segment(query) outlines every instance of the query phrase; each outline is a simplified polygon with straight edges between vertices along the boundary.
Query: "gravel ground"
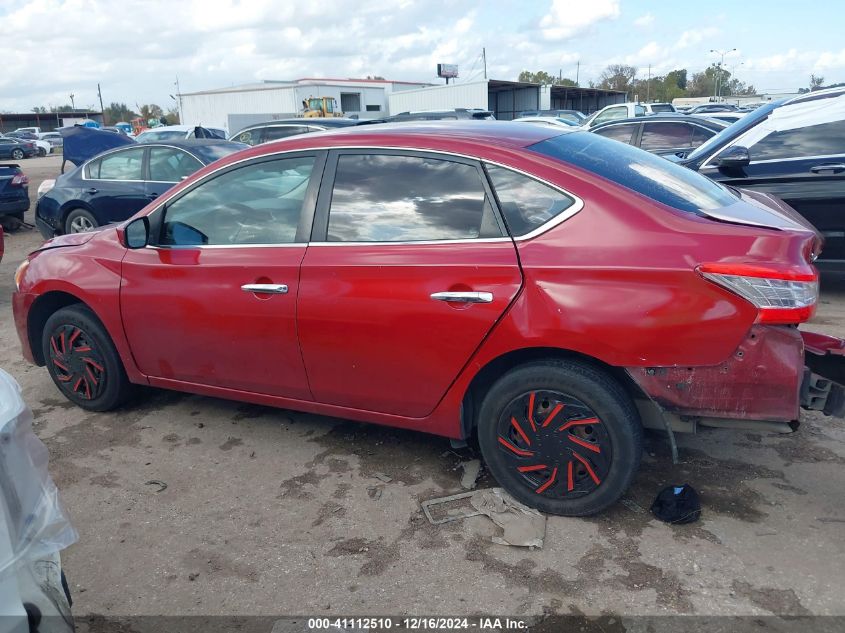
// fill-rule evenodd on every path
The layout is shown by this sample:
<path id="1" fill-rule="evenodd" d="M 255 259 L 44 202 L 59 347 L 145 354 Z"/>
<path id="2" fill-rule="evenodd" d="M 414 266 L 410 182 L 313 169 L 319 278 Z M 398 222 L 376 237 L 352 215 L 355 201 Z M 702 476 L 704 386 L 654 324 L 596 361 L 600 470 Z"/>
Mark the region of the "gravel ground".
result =
<path id="1" fill-rule="evenodd" d="M 767 615 L 845 614 L 845 504 L 845 423 L 813 413 L 803 415 L 799 432 L 786 436 L 755 432 L 713 430 L 679 438 L 682 463 L 673 467 L 664 436 L 649 434 L 642 470 L 624 502 L 598 518 L 549 518 L 544 549 L 532 551 L 491 544 L 495 529 L 484 516 L 440 526 L 429 526 L 419 509 L 419 501 L 460 491 L 460 458 L 443 438 L 185 394 L 147 390 L 139 401 L 117 413 L 91 414 L 71 406 L 53 386 L 45 370 L 24 363 L 12 322 L 10 301 L 15 265 L 41 241 L 36 231 L 7 234 L 5 256 L 0 266 L 0 365 L 18 379 L 36 416 L 36 429 L 51 451 L 51 471 L 81 538 L 63 556 L 79 615 L 192 614 L 451 614 L 502 613 L 521 615 L 583 613 Z M 703 518 L 696 524 L 672 527 L 656 521 L 646 510 L 661 486 L 690 482 L 702 494 Z M 824 279 L 820 312 L 809 328 L 845 337 L 845 283 Z M 24 160 L 32 197 L 42 179 L 57 174 L 60 157 Z M 385 472 L 392 480 L 385 483 L 373 476 Z M 166 481 L 166 491 L 148 482 Z"/>

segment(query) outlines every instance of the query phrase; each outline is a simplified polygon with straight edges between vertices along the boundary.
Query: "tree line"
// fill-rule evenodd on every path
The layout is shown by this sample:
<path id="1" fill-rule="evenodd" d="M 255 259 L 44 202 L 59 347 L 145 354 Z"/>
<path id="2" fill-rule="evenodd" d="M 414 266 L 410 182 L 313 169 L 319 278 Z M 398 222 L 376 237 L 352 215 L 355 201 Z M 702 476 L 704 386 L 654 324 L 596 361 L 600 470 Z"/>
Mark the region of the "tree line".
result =
<path id="1" fill-rule="evenodd" d="M 152 104 L 136 105 L 137 112 L 129 107 L 124 103 L 113 102 L 103 110 L 103 117 L 105 125 L 112 125 L 118 122 L 129 122 L 133 119 L 140 117 L 146 120 L 164 118 L 168 125 L 180 124 L 178 109 L 174 106 L 165 112 L 158 104 Z M 38 114 L 74 112 L 74 108 L 70 105 L 48 107 L 40 106 L 33 107 L 31 111 Z"/>
<path id="2" fill-rule="evenodd" d="M 676 98 L 713 96 L 718 93 L 722 96 L 745 96 L 757 94 L 754 86 L 743 82 L 734 77 L 724 66 L 713 64 L 704 70 L 690 75 L 686 69 L 677 69 L 663 75 L 643 76 L 642 70 L 634 66 L 622 64 L 608 65 L 596 81 L 589 81 L 588 86 L 594 88 L 617 90 L 628 93 L 630 99 L 636 96 L 641 100 L 669 102 Z M 519 81 L 576 87 L 575 82 L 568 78 L 551 75 L 544 71 L 533 72 L 524 70 L 519 76 Z"/>

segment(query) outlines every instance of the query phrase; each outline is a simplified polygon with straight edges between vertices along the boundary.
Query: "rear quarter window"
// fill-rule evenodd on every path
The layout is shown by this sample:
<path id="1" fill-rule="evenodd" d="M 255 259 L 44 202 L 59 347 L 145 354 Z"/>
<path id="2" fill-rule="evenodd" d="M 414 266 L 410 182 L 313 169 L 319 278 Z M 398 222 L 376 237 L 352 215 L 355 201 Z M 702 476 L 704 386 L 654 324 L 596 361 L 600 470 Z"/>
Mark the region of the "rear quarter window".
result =
<path id="1" fill-rule="evenodd" d="M 694 213 L 721 208 L 734 204 L 738 199 L 725 187 L 696 172 L 634 147 L 614 142 L 592 133 L 576 132 L 551 138 L 532 145 L 527 149 L 546 155 L 589 171 L 661 203 L 679 210 Z"/>

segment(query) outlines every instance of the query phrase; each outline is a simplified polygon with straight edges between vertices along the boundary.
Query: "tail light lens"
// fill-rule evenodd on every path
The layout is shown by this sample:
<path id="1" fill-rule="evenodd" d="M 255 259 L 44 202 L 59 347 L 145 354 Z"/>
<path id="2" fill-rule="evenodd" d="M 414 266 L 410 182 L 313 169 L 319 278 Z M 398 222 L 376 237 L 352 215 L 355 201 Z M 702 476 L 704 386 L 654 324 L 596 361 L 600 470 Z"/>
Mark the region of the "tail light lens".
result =
<path id="1" fill-rule="evenodd" d="M 814 268 L 811 273 L 803 269 L 771 267 L 737 264 L 702 264 L 696 269 L 703 277 L 723 287 L 745 299 L 757 307 L 759 312 L 757 322 L 771 324 L 794 324 L 810 320 L 815 310 L 819 293 L 818 275 Z"/>
<path id="2" fill-rule="evenodd" d="M 55 185 L 55 179 L 45 179 L 39 186 L 37 192 L 37 198 L 40 199 L 44 195 L 53 189 Z"/>
<path id="3" fill-rule="evenodd" d="M 23 186 L 28 185 L 30 179 L 26 175 L 21 173 L 14 176 L 12 179 L 10 184 L 13 186 Z"/>

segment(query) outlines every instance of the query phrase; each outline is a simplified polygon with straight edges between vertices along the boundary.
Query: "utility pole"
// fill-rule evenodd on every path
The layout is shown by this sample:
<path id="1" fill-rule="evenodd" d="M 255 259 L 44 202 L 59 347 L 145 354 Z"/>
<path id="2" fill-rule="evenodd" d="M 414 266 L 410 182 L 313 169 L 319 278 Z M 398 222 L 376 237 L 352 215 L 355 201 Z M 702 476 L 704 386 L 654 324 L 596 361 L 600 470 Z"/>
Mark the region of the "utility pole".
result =
<path id="1" fill-rule="evenodd" d="M 75 103 L 74 98 L 75 96 L 72 92 L 69 96 L 70 99 L 72 103 L 72 111 L 75 111 Z"/>
<path id="2" fill-rule="evenodd" d="M 727 51 L 722 51 L 714 49 L 710 50 L 711 53 L 717 53 L 720 57 L 720 61 L 718 67 L 718 72 L 716 78 L 714 89 L 714 96 L 716 101 L 718 101 L 721 94 L 721 87 L 720 83 L 722 72 L 722 67 L 724 63 L 724 59 L 725 55 L 738 50 L 734 48 Z"/>
<path id="3" fill-rule="evenodd" d="M 178 108 L 179 120 L 180 124 L 184 124 L 183 116 L 182 103 L 182 97 L 179 82 L 178 75 L 176 75 L 176 79 L 175 84 L 177 90 Z"/>
<path id="4" fill-rule="evenodd" d="M 576 70 L 576 86 L 580 86 L 579 82 L 580 66 L 580 60 L 577 61 Z"/>
<path id="5" fill-rule="evenodd" d="M 98 94 L 101 114 L 103 115 L 103 119 L 104 125 L 108 123 L 105 118 L 103 103 L 100 84 L 98 82 L 97 86 L 98 90 Z"/>
<path id="6" fill-rule="evenodd" d="M 486 48 L 484 46 L 482 49 L 482 55 L 484 70 L 484 76 L 485 80 L 488 79 L 487 72 L 486 52 Z"/>
<path id="7" fill-rule="evenodd" d="M 648 67 L 648 71 L 647 90 L 647 94 L 646 103 L 650 103 L 650 88 L 651 70 L 651 66 L 649 63 Z"/>

